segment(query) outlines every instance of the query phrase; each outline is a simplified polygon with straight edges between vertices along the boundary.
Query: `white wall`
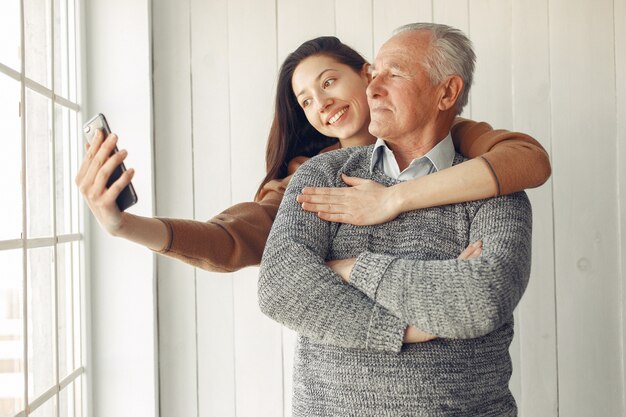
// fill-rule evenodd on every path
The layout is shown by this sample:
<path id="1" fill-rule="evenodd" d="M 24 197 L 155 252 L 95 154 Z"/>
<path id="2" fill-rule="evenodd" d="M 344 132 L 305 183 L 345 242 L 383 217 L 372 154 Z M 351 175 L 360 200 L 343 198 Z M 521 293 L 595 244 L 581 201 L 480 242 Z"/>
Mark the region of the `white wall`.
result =
<path id="1" fill-rule="evenodd" d="M 139 246 L 105 235 L 94 221 L 88 229 L 87 243 L 89 263 L 87 269 L 87 281 L 89 296 L 87 328 L 91 342 L 88 351 L 87 372 L 91 395 L 90 401 L 91 417 L 121 416 L 155 416 L 158 412 L 158 389 L 157 384 L 155 271 L 153 255 Z M 85 0 L 83 4 L 84 58 L 84 97 L 83 117 L 87 120 L 93 114 L 104 112 L 113 131 L 120 134 L 119 147 L 128 149 L 127 167 L 133 167 L 137 170 L 133 182 L 139 196 L 139 203 L 131 209 L 135 213 L 149 215 L 153 214 L 152 115 L 150 33 L 150 0 L 128 2 L 123 0 Z"/>
<path id="2" fill-rule="evenodd" d="M 236 202 L 250 200 L 263 174 L 264 148 L 271 117 L 276 73 L 283 58 L 303 41 L 319 35 L 335 34 L 370 58 L 397 25 L 420 20 L 449 23 L 467 32 L 474 42 L 478 57 L 476 82 L 466 116 L 491 122 L 495 127 L 523 131 L 536 137 L 552 155 L 553 175 L 543 187 L 529 192 L 534 208 L 533 270 L 530 284 L 516 315 L 516 337 L 511 348 L 515 371 L 511 383 L 522 416 L 624 416 L 624 350 L 626 328 L 623 319 L 626 288 L 622 283 L 626 264 L 626 70 L 626 0 L 445 0 L 400 0 L 396 1 L 322 0 L 315 2 L 297 0 L 153 0 L 156 209 L 158 215 L 205 219 Z M 233 274 L 210 274 L 167 259 L 158 260 L 160 398 L 161 416 L 289 416 L 290 412 L 292 334 L 259 314 L 256 298 L 257 268 L 252 268 Z"/>

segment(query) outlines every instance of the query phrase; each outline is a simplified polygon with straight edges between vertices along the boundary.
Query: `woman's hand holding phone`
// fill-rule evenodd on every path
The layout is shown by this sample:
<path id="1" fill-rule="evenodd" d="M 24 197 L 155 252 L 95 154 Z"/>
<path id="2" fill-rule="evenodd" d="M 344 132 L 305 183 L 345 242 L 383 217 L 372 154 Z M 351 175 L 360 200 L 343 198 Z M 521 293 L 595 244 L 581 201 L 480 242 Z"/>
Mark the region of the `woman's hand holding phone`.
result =
<path id="1" fill-rule="evenodd" d="M 90 209 L 101 226 L 110 234 L 116 236 L 123 234 L 124 220 L 125 215 L 117 206 L 116 199 L 125 187 L 129 185 L 134 174 L 134 169 L 128 169 L 107 189 L 107 183 L 112 173 L 123 161 L 127 155 L 127 151 L 123 150 L 113 153 L 117 143 L 117 136 L 112 134 L 105 138 L 103 133 L 99 128 L 92 142 L 86 145 L 86 157 L 81 165 L 75 180 Z"/>

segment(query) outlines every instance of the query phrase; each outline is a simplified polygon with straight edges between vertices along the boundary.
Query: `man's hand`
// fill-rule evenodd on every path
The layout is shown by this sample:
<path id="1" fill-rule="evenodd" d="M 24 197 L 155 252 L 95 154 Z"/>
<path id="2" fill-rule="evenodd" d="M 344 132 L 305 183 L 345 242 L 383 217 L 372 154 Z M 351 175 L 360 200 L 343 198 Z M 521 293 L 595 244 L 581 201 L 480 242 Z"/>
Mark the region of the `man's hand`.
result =
<path id="1" fill-rule="evenodd" d="M 342 280 L 348 284 L 351 271 L 356 261 L 356 258 L 327 261 L 326 265 L 341 276 Z M 424 332 L 412 326 L 408 326 L 405 331 L 403 343 L 423 343 L 437 338 L 437 337 Z"/>
<path id="2" fill-rule="evenodd" d="M 478 258 L 482 252 L 482 240 L 477 241 L 472 243 L 465 249 L 460 254 L 457 259 L 460 260 L 470 260 Z"/>
<path id="3" fill-rule="evenodd" d="M 337 274 L 341 276 L 342 280 L 346 283 L 350 282 L 349 281 L 350 274 L 354 265 L 356 261 L 356 258 L 349 258 L 345 259 L 327 261 L 326 264 L 329 268 L 333 269 Z"/>
<path id="4" fill-rule="evenodd" d="M 349 277 L 357 258 L 346 258 L 348 259 L 343 259 L 327 261 L 326 265 L 338 274 L 345 283 L 349 283 Z M 422 331 L 413 326 L 408 326 L 405 331 L 403 342 L 406 343 L 421 343 L 430 341 L 436 339 L 437 337 Z M 478 258 L 482 252 L 482 240 L 471 243 L 458 257 L 459 260 L 470 260 Z"/>
<path id="5" fill-rule="evenodd" d="M 413 326 L 408 326 L 405 331 L 403 342 L 406 343 L 421 343 L 430 341 L 436 339 L 437 337 L 424 332 L 420 330 Z"/>
<path id="6" fill-rule="evenodd" d="M 348 284 L 351 271 L 356 261 L 356 258 L 347 258 L 349 259 L 334 260 L 326 262 L 327 266 L 334 270 L 338 274 L 339 274 L 344 282 Z M 437 338 L 437 337 L 424 332 L 412 326 L 408 326 L 405 331 L 403 343 L 423 343 Z"/>
<path id="7" fill-rule="evenodd" d="M 342 174 L 343 181 L 351 187 L 343 188 L 322 187 L 318 188 L 308 187 L 303 189 L 302 193 L 297 198 L 303 209 L 310 212 L 316 212 L 321 219 L 328 221 L 358 225 L 367 225 L 382 224 L 395 218 L 400 213 L 398 204 L 394 204 L 392 196 L 392 190 L 374 181 L 349 176 Z"/>

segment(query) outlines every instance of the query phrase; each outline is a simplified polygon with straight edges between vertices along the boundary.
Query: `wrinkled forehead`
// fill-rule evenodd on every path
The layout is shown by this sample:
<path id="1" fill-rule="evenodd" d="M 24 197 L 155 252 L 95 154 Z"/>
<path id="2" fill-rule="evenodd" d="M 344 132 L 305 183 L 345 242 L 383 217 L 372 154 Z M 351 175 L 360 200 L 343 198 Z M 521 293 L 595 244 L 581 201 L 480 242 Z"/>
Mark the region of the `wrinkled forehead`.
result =
<path id="1" fill-rule="evenodd" d="M 416 65 L 421 63 L 424 55 L 429 49 L 431 41 L 431 36 L 430 32 L 423 30 L 417 31 L 408 31 L 402 32 L 393 36 L 381 46 L 374 60 L 374 70 L 379 69 L 378 67 L 393 65 L 405 65 L 409 66 Z"/>

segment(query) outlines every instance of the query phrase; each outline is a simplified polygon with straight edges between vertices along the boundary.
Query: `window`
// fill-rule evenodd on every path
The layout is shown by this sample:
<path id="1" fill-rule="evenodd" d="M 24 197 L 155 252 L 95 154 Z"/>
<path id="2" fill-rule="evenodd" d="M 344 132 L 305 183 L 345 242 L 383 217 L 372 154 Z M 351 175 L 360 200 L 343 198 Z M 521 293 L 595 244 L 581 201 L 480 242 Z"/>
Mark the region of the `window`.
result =
<path id="1" fill-rule="evenodd" d="M 76 0 L 1 0 L 0 8 L 0 122 L 2 149 L 0 153 L 0 187 L 2 191 L 0 225 L 0 417 L 29 416 L 48 417 L 63 416 L 78 417 L 83 415 L 84 370 L 83 269 L 82 216 L 79 194 L 73 183 L 82 150 L 79 128 L 77 30 Z"/>

